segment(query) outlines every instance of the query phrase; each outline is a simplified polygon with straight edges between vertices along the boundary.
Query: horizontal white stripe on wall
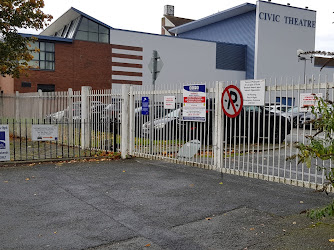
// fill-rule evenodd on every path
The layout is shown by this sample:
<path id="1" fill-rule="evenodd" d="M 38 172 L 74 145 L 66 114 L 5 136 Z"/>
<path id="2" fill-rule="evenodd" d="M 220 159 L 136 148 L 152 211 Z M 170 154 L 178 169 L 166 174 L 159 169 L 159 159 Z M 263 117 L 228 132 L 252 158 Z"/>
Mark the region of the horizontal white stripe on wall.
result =
<path id="1" fill-rule="evenodd" d="M 120 71 L 135 72 L 143 72 L 143 69 L 141 68 L 136 68 L 124 67 L 112 66 L 112 71 Z"/>
<path id="2" fill-rule="evenodd" d="M 130 59 L 124 58 L 120 58 L 112 57 L 112 62 L 116 62 L 129 63 L 142 64 L 143 62 L 142 60 Z"/>
<path id="3" fill-rule="evenodd" d="M 137 55 L 142 56 L 143 54 L 143 52 L 141 51 L 128 50 L 120 49 L 116 49 L 112 48 L 112 53 L 126 54 L 131 55 Z"/>
<path id="4" fill-rule="evenodd" d="M 132 76 L 128 76 L 116 75 L 112 75 L 112 79 L 123 80 L 129 80 L 138 81 L 142 81 L 142 77 Z"/>

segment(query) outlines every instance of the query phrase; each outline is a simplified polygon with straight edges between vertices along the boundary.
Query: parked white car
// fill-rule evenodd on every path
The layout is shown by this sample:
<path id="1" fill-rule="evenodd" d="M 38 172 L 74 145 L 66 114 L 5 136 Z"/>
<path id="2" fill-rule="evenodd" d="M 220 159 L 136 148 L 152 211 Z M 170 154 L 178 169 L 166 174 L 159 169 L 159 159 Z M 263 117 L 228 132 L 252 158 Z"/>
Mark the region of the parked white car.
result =
<path id="1" fill-rule="evenodd" d="M 268 105 L 265 106 L 265 109 L 273 113 L 275 113 L 283 117 L 287 118 L 288 121 L 291 122 L 291 118 L 286 111 L 287 111 L 288 108 L 292 108 L 289 106 L 280 104 L 279 102 L 278 104 L 274 104 Z"/>

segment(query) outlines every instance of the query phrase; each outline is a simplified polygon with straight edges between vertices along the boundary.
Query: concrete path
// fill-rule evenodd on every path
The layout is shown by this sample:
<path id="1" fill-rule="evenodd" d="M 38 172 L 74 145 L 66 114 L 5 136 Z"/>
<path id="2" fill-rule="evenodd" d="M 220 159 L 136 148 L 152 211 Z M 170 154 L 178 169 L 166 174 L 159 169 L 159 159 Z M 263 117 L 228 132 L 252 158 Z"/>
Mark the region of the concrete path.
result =
<path id="1" fill-rule="evenodd" d="M 213 171 L 159 161 L 134 158 L 127 160 L 56 164 L 47 163 L 33 166 L 5 167 L 0 168 L 0 195 L 1 199 L 0 210 L 0 249 L 188 249 L 314 249 L 334 247 L 329 239 L 334 238 L 333 221 L 316 223 L 299 213 L 307 209 L 327 204 L 333 200 L 333 196 L 307 189 L 237 176 L 225 175 Z"/>

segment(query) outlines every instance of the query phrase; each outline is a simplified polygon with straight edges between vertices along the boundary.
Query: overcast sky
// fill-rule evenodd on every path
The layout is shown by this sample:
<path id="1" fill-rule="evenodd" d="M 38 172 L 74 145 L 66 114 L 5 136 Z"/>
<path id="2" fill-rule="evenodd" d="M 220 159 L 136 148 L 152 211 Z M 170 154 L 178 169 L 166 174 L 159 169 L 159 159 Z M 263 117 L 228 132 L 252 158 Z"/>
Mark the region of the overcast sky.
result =
<path id="1" fill-rule="evenodd" d="M 247 2 L 256 4 L 256 0 L 242 1 L 244 0 L 207 0 L 203 1 L 185 0 L 120 0 L 122 1 L 106 0 L 45 0 L 45 5 L 44 12 L 53 15 L 54 21 L 70 8 L 74 7 L 83 12 L 105 23 L 114 28 L 146 32 L 151 33 L 156 33 L 160 34 L 161 20 L 163 13 L 164 5 L 174 5 L 174 10 L 175 16 L 193 19 L 199 19 L 218 12 Z M 334 19 L 334 0 L 272 0 L 273 3 L 286 4 L 290 2 L 291 6 L 304 8 L 306 6 L 313 10 L 317 10 L 316 46 L 316 50 L 324 50 L 334 52 Z M 37 33 L 32 31 L 28 33 Z"/>

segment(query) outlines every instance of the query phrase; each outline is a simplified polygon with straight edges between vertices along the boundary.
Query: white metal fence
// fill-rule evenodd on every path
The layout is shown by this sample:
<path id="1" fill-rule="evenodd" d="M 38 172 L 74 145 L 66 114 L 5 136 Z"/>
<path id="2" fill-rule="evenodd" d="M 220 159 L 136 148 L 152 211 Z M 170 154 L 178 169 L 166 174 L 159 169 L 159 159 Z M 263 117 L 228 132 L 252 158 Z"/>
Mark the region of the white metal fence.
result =
<path id="1" fill-rule="evenodd" d="M 111 90 L 93 90 L 89 87 L 83 87 L 81 91 L 73 91 L 59 92 L 17 93 L 13 95 L 2 95 L 0 98 L 0 120 L 1 124 L 8 124 L 11 137 L 11 159 L 16 161 L 25 160 L 51 159 L 68 158 L 87 156 L 91 156 L 101 151 L 120 152 L 120 140 L 121 134 L 119 114 L 121 110 L 122 101 L 119 94 L 112 93 Z M 58 136 L 57 140 L 51 141 L 36 141 L 32 140 L 32 127 L 37 124 L 42 125 L 55 125 L 58 130 Z"/>
<path id="2" fill-rule="evenodd" d="M 315 166 L 331 166 L 332 162 L 328 161 L 313 160 L 311 168 L 307 168 L 304 164 L 298 164 L 298 160 L 285 160 L 298 152 L 294 143 L 307 141 L 306 135 L 310 135 L 316 132 L 312 125 L 303 122 L 312 118 L 309 112 L 301 112 L 299 106 L 299 98 L 301 93 L 321 93 L 325 99 L 333 100 L 334 88 L 334 83 L 324 83 L 298 84 L 274 81 L 267 83 L 265 95 L 267 106 L 245 106 L 239 116 L 235 118 L 229 118 L 223 114 L 221 103 L 221 95 L 225 87 L 231 84 L 239 86 L 239 84 L 231 82 L 221 83 L 207 83 L 207 109 L 206 122 L 182 122 L 183 84 L 177 89 L 169 89 L 152 91 L 148 90 L 130 90 L 132 123 L 130 129 L 130 153 L 137 156 L 168 160 L 233 174 L 307 187 L 316 188 L 322 187 L 326 180 L 324 170 L 319 171 Z M 150 107 L 155 106 L 153 127 L 149 115 L 142 115 L 140 107 L 142 97 L 147 97 L 151 100 L 155 99 L 155 103 L 150 102 Z M 176 96 L 176 108 L 172 110 L 164 110 L 163 105 L 163 96 Z"/>
<path id="3" fill-rule="evenodd" d="M 285 81 L 267 81 L 265 97 L 267 106 L 246 106 L 237 118 L 227 118 L 222 111 L 221 96 L 224 88 L 230 84 L 240 86 L 235 82 L 215 83 L 206 83 L 206 122 L 182 121 L 183 108 L 183 83 L 176 89 L 166 85 L 165 89 L 155 90 L 123 86 L 123 92 L 117 94 L 107 90 L 92 91 L 89 87 L 83 87 L 82 91 L 70 91 L 65 92 L 4 95 L 0 98 L 0 106 L 1 124 L 10 124 L 12 160 L 48 159 L 72 157 L 91 156 L 100 151 L 113 152 L 122 152 L 123 157 L 130 155 L 160 159 L 197 166 L 222 172 L 313 188 L 322 187 L 326 181 L 324 170 L 318 170 L 315 166 L 332 166 L 330 161 L 313 160 L 311 169 L 302 164 L 298 164 L 297 160 L 288 161 L 285 159 L 299 152 L 295 147 L 295 142 L 307 142 L 306 136 L 316 133 L 312 125 L 304 122 L 312 118 L 309 112 L 299 112 L 299 99 L 302 93 L 321 93 L 325 99 L 333 100 L 334 90 L 334 83 L 324 82 L 305 84 L 297 84 Z M 31 127 L 35 124 L 53 124 L 58 126 L 59 138 L 52 142 L 31 141 Z M 177 106 L 172 110 L 164 108 L 164 96 L 175 96 Z M 149 102 L 150 115 L 142 115 L 142 97 L 148 97 Z"/>

